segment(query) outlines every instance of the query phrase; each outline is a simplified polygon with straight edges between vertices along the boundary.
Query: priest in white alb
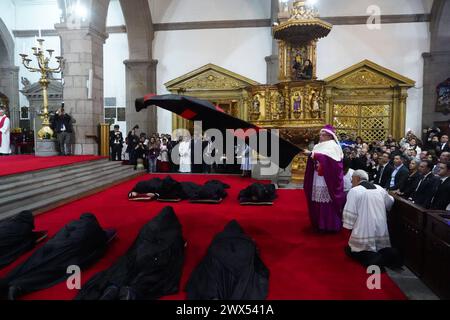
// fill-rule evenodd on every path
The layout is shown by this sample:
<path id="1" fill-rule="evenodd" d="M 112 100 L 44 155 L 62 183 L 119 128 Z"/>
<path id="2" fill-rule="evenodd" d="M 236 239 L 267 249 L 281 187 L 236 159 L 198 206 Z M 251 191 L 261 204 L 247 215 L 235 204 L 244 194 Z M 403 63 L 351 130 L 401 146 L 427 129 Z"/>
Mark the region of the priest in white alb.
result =
<path id="1" fill-rule="evenodd" d="M 5 112 L 5 109 L 2 107 L 0 107 L 0 155 L 7 155 L 11 154 L 10 141 L 10 121 Z"/>
<path id="2" fill-rule="evenodd" d="M 179 172 L 184 173 L 190 173 L 191 171 L 191 140 L 189 136 L 184 136 L 182 141 L 180 142 L 179 147 L 179 154 L 180 158 Z"/>
<path id="3" fill-rule="evenodd" d="M 362 170 L 357 170 L 353 173 L 352 180 L 352 187 L 347 196 L 347 201 L 343 213 L 343 228 L 351 230 L 351 234 L 346 252 L 349 256 L 355 259 L 365 266 L 375 265 L 379 265 L 380 267 L 400 265 L 399 258 L 396 251 L 392 250 L 389 236 L 387 220 L 387 211 L 389 211 L 394 203 L 394 198 L 385 190 L 379 186 L 369 182 L 369 178 L 368 173 Z"/>

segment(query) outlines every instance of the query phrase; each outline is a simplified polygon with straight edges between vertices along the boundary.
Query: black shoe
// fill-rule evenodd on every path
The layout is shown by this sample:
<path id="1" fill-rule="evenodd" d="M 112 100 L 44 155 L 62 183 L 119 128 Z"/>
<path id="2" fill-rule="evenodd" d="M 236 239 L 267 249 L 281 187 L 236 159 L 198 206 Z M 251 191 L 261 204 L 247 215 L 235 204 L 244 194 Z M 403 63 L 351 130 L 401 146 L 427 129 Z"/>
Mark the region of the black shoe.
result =
<path id="1" fill-rule="evenodd" d="M 380 249 L 378 253 L 382 256 L 383 266 L 385 266 L 392 269 L 400 269 L 403 267 L 404 263 L 403 258 L 399 251 L 397 249 L 388 247 L 386 248 Z"/>
<path id="2" fill-rule="evenodd" d="M 116 300 L 119 294 L 119 289 L 117 286 L 113 285 L 112 285 L 110 286 L 109 286 L 104 290 L 103 295 L 98 299 L 101 300 Z"/>
<path id="3" fill-rule="evenodd" d="M 13 286 L 9 288 L 8 295 L 8 300 L 16 300 L 17 298 L 21 293 L 21 291 L 22 291 L 20 287 Z"/>
<path id="4" fill-rule="evenodd" d="M 136 300 L 136 295 L 132 288 L 130 287 L 122 287 L 119 294 L 119 300 Z"/>

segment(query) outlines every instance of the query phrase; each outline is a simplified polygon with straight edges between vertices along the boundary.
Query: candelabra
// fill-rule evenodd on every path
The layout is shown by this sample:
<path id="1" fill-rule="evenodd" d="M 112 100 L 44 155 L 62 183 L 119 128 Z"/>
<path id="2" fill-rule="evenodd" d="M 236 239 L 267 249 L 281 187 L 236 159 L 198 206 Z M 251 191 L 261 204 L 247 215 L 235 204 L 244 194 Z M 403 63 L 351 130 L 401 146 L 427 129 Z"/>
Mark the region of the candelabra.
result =
<path id="1" fill-rule="evenodd" d="M 53 131 L 50 127 L 50 123 L 48 105 L 48 88 L 50 81 L 49 79 L 52 74 L 57 73 L 62 73 L 64 65 L 64 61 L 62 56 L 56 56 L 55 58 L 59 66 L 55 68 L 50 68 L 49 64 L 55 50 L 48 49 L 47 51 L 49 55 L 48 58 L 45 54 L 43 46 L 45 39 L 37 39 L 38 47 L 32 47 L 33 54 L 36 58 L 38 67 L 36 68 L 29 65 L 32 59 L 28 58 L 28 55 L 24 53 L 20 54 L 22 58 L 22 62 L 25 68 L 32 72 L 39 72 L 41 76 L 39 82 L 43 91 L 42 95 L 43 97 L 43 108 L 41 116 L 42 122 L 42 128 L 38 131 L 37 135 L 39 139 L 50 139 L 53 135 Z"/>

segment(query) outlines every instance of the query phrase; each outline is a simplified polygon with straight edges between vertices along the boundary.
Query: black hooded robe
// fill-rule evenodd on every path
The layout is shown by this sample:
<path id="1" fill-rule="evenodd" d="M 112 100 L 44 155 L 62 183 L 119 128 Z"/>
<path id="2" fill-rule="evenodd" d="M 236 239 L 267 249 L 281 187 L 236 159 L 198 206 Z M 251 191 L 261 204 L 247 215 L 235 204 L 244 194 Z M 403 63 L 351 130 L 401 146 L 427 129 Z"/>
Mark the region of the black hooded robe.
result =
<path id="1" fill-rule="evenodd" d="M 260 258 L 258 252 L 256 245 L 250 237 L 246 235 L 237 221 L 233 220 L 226 226 L 222 232 L 216 235 L 209 248 L 207 254 L 192 273 L 186 287 L 188 299 L 197 300 L 262 300 L 266 298 L 268 293 L 269 277 L 269 271 Z"/>
<path id="2" fill-rule="evenodd" d="M 277 197 L 275 185 L 273 184 L 268 184 L 254 183 L 239 192 L 238 199 L 240 203 L 256 203 L 254 204 L 263 203 L 270 203 L 274 201 Z"/>
<path id="3" fill-rule="evenodd" d="M 181 198 L 183 191 L 180 183 L 169 176 L 167 176 L 163 179 L 157 178 L 153 178 L 149 180 L 143 181 L 138 182 L 132 190 L 131 192 L 135 192 L 139 194 L 144 194 L 151 193 L 158 194 L 160 199 L 177 199 Z"/>
<path id="4" fill-rule="evenodd" d="M 31 211 L 24 211 L 10 218 L 0 222 L 0 269 L 8 265 L 14 261 L 24 253 L 30 250 L 35 246 L 37 238 L 37 233 L 33 232 L 34 226 L 34 218 Z"/>
<path id="5" fill-rule="evenodd" d="M 51 239 L 43 246 L 33 253 L 25 262 L 14 269 L 4 278 L 0 280 L 0 298 L 14 299 L 20 295 L 50 287 L 64 280 L 69 277 L 67 270 L 69 266 L 75 265 L 83 269 L 95 262 L 106 252 L 108 240 L 108 235 L 100 226 L 96 218 L 93 214 L 86 213 L 81 215 L 80 219 L 70 222 L 65 226 Z"/>
<path id="6" fill-rule="evenodd" d="M 133 244 L 124 256 L 108 269 L 99 273 L 92 278 L 83 286 L 76 299 L 81 300 L 102 300 L 135 299 L 139 300 L 156 299 L 165 295 L 176 294 L 179 290 L 179 286 L 184 260 L 184 242 L 182 234 L 182 228 L 174 212 L 172 207 L 165 207 L 159 214 L 142 228 Z"/>

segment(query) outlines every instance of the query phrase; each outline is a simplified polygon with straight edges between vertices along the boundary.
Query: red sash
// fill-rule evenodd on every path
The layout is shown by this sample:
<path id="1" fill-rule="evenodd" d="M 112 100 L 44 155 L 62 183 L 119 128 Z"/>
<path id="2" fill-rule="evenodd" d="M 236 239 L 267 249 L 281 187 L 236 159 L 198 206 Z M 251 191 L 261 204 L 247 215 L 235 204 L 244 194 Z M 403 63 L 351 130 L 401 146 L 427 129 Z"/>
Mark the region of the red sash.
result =
<path id="1" fill-rule="evenodd" d="M 7 117 L 5 115 L 0 121 L 0 129 L 2 129 L 4 124 Z M 0 148 L 2 145 L 2 135 L 4 135 L 0 133 Z"/>

